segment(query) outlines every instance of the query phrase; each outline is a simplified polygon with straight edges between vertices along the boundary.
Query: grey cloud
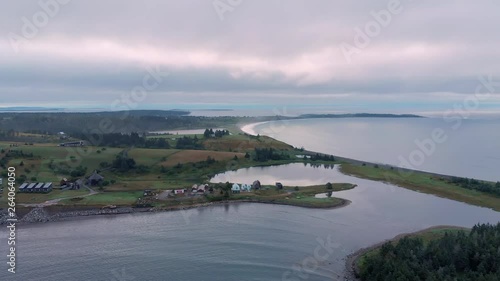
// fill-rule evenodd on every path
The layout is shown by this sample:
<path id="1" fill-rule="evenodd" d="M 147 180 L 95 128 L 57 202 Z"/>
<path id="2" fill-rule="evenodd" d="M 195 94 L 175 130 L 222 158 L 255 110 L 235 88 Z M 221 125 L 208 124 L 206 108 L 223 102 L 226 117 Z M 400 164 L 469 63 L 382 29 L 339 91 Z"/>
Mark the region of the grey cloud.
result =
<path id="1" fill-rule="evenodd" d="M 167 99 L 178 98 L 175 93 L 219 93 L 231 95 L 230 101 L 238 102 L 237 93 L 259 93 L 271 96 L 278 93 L 304 96 L 316 94 L 347 94 L 359 95 L 400 94 L 415 96 L 436 92 L 473 93 L 478 83 L 476 75 L 491 74 L 500 77 L 498 66 L 500 59 L 500 35 L 498 14 L 500 3 L 491 1 L 417 1 L 401 0 L 404 10 L 400 15 L 394 15 L 390 25 L 382 30 L 351 64 L 344 63 L 338 53 L 338 48 L 343 41 L 352 44 L 356 26 L 361 28 L 373 19 L 369 12 L 383 10 L 391 0 L 381 0 L 365 2 L 320 0 L 316 1 L 297 0 L 285 1 L 245 0 L 221 22 L 214 9 L 212 0 L 162 1 L 158 0 L 142 1 L 90 1 L 72 0 L 58 12 L 31 42 L 35 44 L 56 43 L 78 50 L 78 43 L 87 40 L 104 40 L 128 47 L 150 46 L 169 59 L 168 50 L 199 51 L 216 54 L 225 64 L 182 65 L 165 63 L 163 67 L 172 75 L 156 90 L 155 99 L 160 100 L 162 95 Z M 129 59 L 126 54 L 119 58 L 104 59 L 97 57 L 71 59 L 57 53 L 38 53 L 32 50 L 22 51 L 16 55 L 8 50 L 8 32 L 21 33 L 22 17 L 29 18 L 40 9 L 37 1 L 9 1 L 3 5 L 0 15 L 0 33 L 4 35 L 0 41 L 4 47 L 0 59 L 0 95 L 17 92 L 16 101 L 27 100 L 36 93 L 44 93 L 52 100 L 78 100 L 83 93 L 98 100 L 107 100 L 129 90 L 140 82 L 144 74 L 144 63 Z M 238 66 L 238 59 L 243 60 L 242 67 Z M 423 51 L 413 51 L 421 45 Z M 259 63 L 254 70 L 254 59 Z M 395 53 L 407 48 L 408 52 Z M 437 54 L 427 56 L 431 51 Z M 246 96 L 243 100 L 252 100 Z"/>

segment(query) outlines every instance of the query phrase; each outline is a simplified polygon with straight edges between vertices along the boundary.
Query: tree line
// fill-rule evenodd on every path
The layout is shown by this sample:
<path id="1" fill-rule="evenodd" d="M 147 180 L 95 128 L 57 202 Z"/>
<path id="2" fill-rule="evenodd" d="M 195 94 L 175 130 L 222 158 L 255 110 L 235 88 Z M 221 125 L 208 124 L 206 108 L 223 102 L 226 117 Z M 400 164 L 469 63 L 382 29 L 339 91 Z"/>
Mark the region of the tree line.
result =
<path id="1" fill-rule="evenodd" d="M 289 154 L 288 154 L 284 152 L 279 152 L 278 150 L 271 148 L 255 148 L 254 153 L 254 159 L 255 161 L 264 162 L 271 160 L 283 160 L 288 159 L 290 158 Z"/>
<path id="2" fill-rule="evenodd" d="M 500 182 L 492 183 L 481 181 L 474 179 L 463 178 L 457 177 L 452 177 L 449 181 L 449 182 L 457 185 L 463 188 L 480 191 L 498 196 L 500 196 Z"/>
<path id="3" fill-rule="evenodd" d="M 220 138 L 226 135 L 228 135 L 230 134 L 228 130 L 215 130 L 215 131 L 212 129 L 206 129 L 204 132 L 204 138 L 209 138 L 211 137 Z"/>
<path id="4" fill-rule="evenodd" d="M 391 280 L 398 281 L 402 280 L 415 281 L 425 280 L 430 281 L 495 281 L 500 280 L 500 223 L 495 225 L 483 224 L 475 225 L 468 234 L 464 231 L 448 232 L 440 238 L 427 242 L 417 237 L 407 237 L 402 239 L 395 245 L 390 242 L 385 244 L 374 254 L 366 257 L 360 269 L 361 280 Z"/>

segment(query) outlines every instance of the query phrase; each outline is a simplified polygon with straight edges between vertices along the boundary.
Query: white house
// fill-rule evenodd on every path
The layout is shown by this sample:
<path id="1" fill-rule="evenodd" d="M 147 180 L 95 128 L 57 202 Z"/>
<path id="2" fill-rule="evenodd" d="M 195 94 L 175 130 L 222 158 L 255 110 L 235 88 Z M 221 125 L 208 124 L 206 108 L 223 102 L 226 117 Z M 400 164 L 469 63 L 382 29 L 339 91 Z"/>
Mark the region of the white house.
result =
<path id="1" fill-rule="evenodd" d="M 178 195 L 179 194 L 184 194 L 185 193 L 185 189 L 176 189 L 175 191 L 174 189 L 174 194 Z"/>
<path id="2" fill-rule="evenodd" d="M 235 183 L 235 185 L 234 183 L 231 189 L 233 193 L 240 193 L 241 191 L 241 189 L 239 185 Z"/>
<path id="3" fill-rule="evenodd" d="M 203 184 L 202 184 L 198 186 L 198 193 L 205 193 L 208 187 L 207 185 Z"/>
<path id="4" fill-rule="evenodd" d="M 241 191 L 246 192 L 250 192 L 252 187 L 250 186 L 252 185 L 246 184 L 242 184 L 241 189 Z"/>

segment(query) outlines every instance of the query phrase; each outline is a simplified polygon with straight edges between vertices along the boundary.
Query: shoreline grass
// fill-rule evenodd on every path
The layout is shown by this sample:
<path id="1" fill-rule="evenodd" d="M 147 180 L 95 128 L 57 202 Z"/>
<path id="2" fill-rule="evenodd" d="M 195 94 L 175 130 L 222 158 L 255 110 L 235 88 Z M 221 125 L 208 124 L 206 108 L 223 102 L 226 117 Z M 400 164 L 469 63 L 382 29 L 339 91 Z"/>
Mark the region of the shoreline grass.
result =
<path id="1" fill-rule="evenodd" d="M 480 191 L 467 189 L 447 182 L 438 176 L 426 173 L 416 171 L 408 172 L 400 172 L 396 169 L 389 169 L 381 167 L 356 165 L 347 163 L 341 165 L 340 171 L 345 174 L 365 179 L 390 183 L 407 189 L 457 201 L 473 205 L 490 208 L 496 211 L 500 211 L 500 198 Z"/>

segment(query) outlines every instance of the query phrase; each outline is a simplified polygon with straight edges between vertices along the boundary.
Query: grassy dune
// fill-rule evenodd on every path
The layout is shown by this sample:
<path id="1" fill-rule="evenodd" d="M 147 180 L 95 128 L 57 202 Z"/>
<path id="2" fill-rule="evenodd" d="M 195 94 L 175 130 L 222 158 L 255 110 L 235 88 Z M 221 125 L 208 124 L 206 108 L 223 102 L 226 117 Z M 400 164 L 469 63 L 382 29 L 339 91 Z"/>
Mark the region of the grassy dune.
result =
<path id="1" fill-rule="evenodd" d="M 405 173 L 400 173 L 397 169 L 377 168 L 370 166 L 364 166 L 349 164 L 342 164 L 341 171 L 346 174 L 371 180 L 382 181 L 394 184 L 408 189 L 438 196 L 474 205 L 491 208 L 496 211 L 500 211 L 500 198 L 489 194 L 474 190 L 466 189 L 456 185 L 449 183 L 437 176 L 419 172 Z"/>

